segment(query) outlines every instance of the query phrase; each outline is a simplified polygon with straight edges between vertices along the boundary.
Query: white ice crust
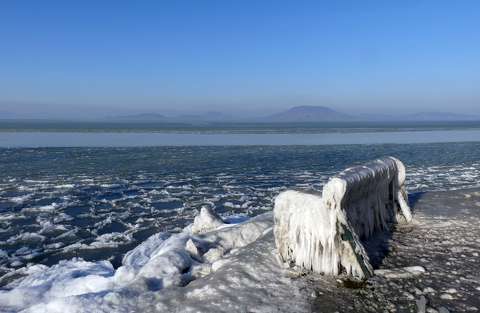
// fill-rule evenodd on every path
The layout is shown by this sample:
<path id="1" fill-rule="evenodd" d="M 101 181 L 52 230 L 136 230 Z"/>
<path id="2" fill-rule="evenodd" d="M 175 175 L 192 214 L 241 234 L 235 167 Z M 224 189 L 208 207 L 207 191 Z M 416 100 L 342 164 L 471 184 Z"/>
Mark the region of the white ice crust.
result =
<path id="1" fill-rule="evenodd" d="M 224 224 L 223 220 L 210 208 L 206 207 L 202 207 L 199 215 L 195 216 L 194 222 L 191 227 L 191 232 L 195 234 L 200 233 L 204 233 L 218 228 Z"/>
<path id="2" fill-rule="evenodd" d="M 364 165 L 347 169 L 334 177 L 324 186 L 322 196 L 298 191 L 285 191 L 275 199 L 274 216 L 274 231 L 277 248 L 281 259 L 285 262 L 298 267 L 316 272 L 336 275 L 343 271 L 348 275 L 363 279 L 374 273 L 361 240 L 366 239 L 376 232 L 389 229 L 389 224 L 401 221 L 409 222 L 412 218 L 404 185 L 405 181 L 405 167 L 397 158 L 387 157 Z"/>
<path id="3" fill-rule="evenodd" d="M 221 268 L 224 263 L 223 259 L 229 256 L 231 252 L 256 240 L 272 228 L 272 213 L 267 213 L 237 224 L 226 224 L 210 210 L 203 210 L 202 218 L 195 220 L 194 224 L 177 234 L 161 233 L 152 236 L 124 256 L 121 266 L 115 270 L 109 261 L 90 262 L 77 258 L 61 261 L 54 266 L 34 265 L 21 270 L 21 277 L 8 284 L 0 293 L 0 312 L 130 312 L 141 305 L 139 298 L 162 289 L 167 289 L 185 285 L 191 281 L 204 276 Z M 192 233 L 193 226 L 200 230 L 201 234 Z M 212 216 L 215 216 L 214 223 L 218 228 L 212 229 Z M 127 303 L 121 299 L 125 294 L 128 298 Z"/>

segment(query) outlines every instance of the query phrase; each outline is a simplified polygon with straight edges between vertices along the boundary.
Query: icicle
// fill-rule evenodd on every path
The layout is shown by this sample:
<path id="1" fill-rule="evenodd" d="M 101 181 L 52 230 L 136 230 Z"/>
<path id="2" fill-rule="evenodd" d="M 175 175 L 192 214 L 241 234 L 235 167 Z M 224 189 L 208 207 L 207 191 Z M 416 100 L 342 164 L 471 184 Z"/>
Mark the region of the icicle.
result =
<path id="1" fill-rule="evenodd" d="M 404 185 L 405 179 L 405 167 L 399 160 L 392 157 L 387 157 L 364 165 L 347 169 L 334 177 L 324 186 L 322 196 L 310 193 L 295 191 L 287 191 L 280 194 L 275 200 L 274 217 L 275 225 L 274 232 L 278 251 L 283 261 L 316 272 L 337 275 L 342 269 L 349 275 L 361 278 L 365 278 L 374 274 L 367 255 L 360 239 L 366 239 L 377 231 L 388 229 L 388 223 L 397 222 L 397 216 L 402 216 L 407 222 L 412 219 Z"/>

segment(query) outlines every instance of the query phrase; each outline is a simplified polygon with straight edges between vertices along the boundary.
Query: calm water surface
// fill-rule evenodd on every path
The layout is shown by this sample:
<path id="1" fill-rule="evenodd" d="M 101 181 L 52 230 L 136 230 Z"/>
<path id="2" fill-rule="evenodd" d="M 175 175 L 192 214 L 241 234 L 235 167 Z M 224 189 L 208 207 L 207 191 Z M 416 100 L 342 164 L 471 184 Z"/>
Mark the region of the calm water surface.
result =
<path id="1" fill-rule="evenodd" d="M 462 130 L 454 129 L 452 130 L 406 131 L 344 132 L 320 133 L 259 133 L 255 134 L 247 133 L 184 133 L 140 132 L 102 132 L 98 133 L 90 132 L 0 132 L 0 147 L 125 147 L 158 146 L 214 146 L 237 145 L 245 146 L 258 145 L 325 145 L 348 144 L 379 144 L 392 143 L 405 144 L 412 143 L 471 142 L 480 141 L 480 129 L 470 129 Z"/>

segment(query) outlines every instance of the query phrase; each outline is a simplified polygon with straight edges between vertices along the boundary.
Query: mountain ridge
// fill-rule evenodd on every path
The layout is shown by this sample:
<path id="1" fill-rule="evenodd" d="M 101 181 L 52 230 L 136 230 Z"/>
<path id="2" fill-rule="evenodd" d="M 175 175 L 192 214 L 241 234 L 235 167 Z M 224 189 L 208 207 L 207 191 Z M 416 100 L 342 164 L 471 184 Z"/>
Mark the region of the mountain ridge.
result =
<path id="1" fill-rule="evenodd" d="M 119 116 L 112 116 L 106 119 L 107 121 L 128 122 L 151 122 L 174 123 L 184 122 L 187 123 L 220 123 L 224 122 L 257 123 L 305 123 L 328 122 L 431 122 L 470 121 L 480 121 L 480 116 L 474 115 L 446 112 L 422 112 L 406 114 L 348 114 L 331 108 L 326 106 L 314 105 L 303 105 L 299 106 L 294 106 L 288 109 L 272 114 L 264 116 L 250 118 L 231 115 L 225 113 L 214 111 L 209 111 L 197 113 L 174 115 L 171 116 L 153 112 Z"/>
<path id="2" fill-rule="evenodd" d="M 348 121 L 353 119 L 353 117 L 349 115 L 332 109 L 332 108 L 324 106 L 303 105 L 301 106 L 296 106 L 281 112 L 270 115 L 264 118 L 265 121 L 274 122 L 309 122 L 332 121 L 340 121 L 344 120 Z"/>

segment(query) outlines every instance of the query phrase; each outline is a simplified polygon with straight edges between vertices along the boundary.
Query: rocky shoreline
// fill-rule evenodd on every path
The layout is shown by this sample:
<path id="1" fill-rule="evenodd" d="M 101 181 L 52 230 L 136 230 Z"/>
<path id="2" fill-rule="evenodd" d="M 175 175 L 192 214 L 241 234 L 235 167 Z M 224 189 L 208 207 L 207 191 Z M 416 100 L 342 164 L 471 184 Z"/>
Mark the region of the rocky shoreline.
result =
<path id="1" fill-rule="evenodd" d="M 410 266 L 421 266 L 426 269 L 424 274 L 403 279 L 390 279 L 377 275 L 367 281 L 366 288 L 351 292 L 352 305 L 348 307 L 351 311 L 380 312 L 378 311 L 398 312 L 477 312 L 480 308 L 480 189 L 475 189 L 424 193 L 414 195 L 411 200 L 415 215 L 414 224 L 396 228 L 388 242 L 388 252 L 379 267 L 389 269 Z"/>
<path id="2" fill-rule="evenodd" d="M 336 280 L 337 285 L 335 288 L 333 279 L 318 277 L 306 278 L 309 287 L 315 290 L 311 302 L 311 312 L 475 312 L 480 311 L 480 189 L 433 192 L 412 195 L 410 200 L 414 213 L 414 221 L 411 225 L 397 226 L 390 237 L 380 243 L 375 243 L 379 249 L 375 264 L 381 269 L 393 270 L 410 266 L 422 266 L 426 271 L 419 275 L 412 275 L 402 278 L 393 278 L 377 275 L 367 280 L 365 284 L 356 288 L 348 288 L 348 281 Z"/>

